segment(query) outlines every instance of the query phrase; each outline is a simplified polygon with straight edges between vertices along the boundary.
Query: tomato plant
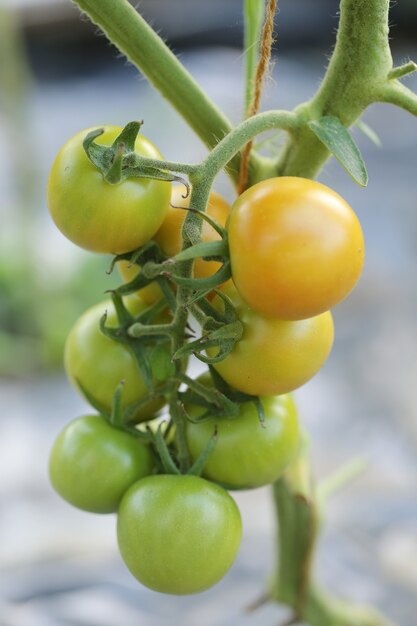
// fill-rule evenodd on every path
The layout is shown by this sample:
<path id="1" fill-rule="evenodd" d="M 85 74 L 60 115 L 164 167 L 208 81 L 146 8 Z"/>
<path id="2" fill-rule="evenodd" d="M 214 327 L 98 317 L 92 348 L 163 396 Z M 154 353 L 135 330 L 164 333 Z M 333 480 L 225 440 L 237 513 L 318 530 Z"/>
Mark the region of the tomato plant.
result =
<path id="1" fill-rule="evenodd" d="M 344 299 L 354 287 L 361 273 L 364 259 L 364 241 L 359 221 L 351 208 L 336 192 L 318 182 L 297 177 L 281 177 L 265 180 L 251 187 L 241 195 L 233 205 L 228 225 L 229 241 L 233 280 L 241 296 L 253 310 L 264 316 L 286 320 L 298 320 L 315 316 L 326 311 Z"/>
<path id="2" fill-rule="evenodd" d="M 162 475 L 145 478 L 134 484 L 123 497 L 119 510 L 117 531 L 120 552 L 129 570 L 140 582 L 157 591 L 173 594 L 188 594 L 200 592 L 217 583 L 227 572 L 235 560 L 241 542 L 241 517 L 235 502 L 225 490 L 199 477 Z"/>
<path id="3" fill-rule="evenodd" d="M 186 404 L 186 411 L 193 421 L 188 421 L 186 427 L 186 436 L 191 456 L 194 461 L 200 456 L 216 429 L 217 439 L 214 449 L 204 467 L 203 476 L 230 489 L 243 489 L 259 487 L 274 482 L 282 473 L 288 464 L 296 455 L 299 445 L 299 431 L 296 407 L 290 395 L 261 397 L 265 419 L 261 423 L 256 406 L 253 402 L 240 403 L 238 415 L 231 416 L 225 415 L 207 417 L 201 422 L 195 421 L 205 413 L 205 408 Z M 205 376 L 198 381 L 208 384 L 209 377 Z"/>
<path id="4" fill-rule="evenodd" d="M 265 597 L 289 605 L 288 623 L 307 623 L 313 626 L 339 626 L 356 623 L 379 626 L 386 622 L 373 611 L 339 603 L 319 589 L 311 569 L 320 526 L 317 521 L 326 490 L 314 490 L 307 445 L 298 446 L 296 411 L 286 393 L 311 379 L 327 359 L 333 343 L 333 320 L 329 309 L 346 297 L 360 277 L 364 255 L 363 234 L 353 210 L 336 192 L 312 180 L 332 153 L 359 185 L 367 185 L 366 165 L 349 130 L 372 102 L 390 102 L 417 114 L 417 97 L 399 79 L 417 68 L 412 62 L 394 68 L 388 38 L 388 0 L 341 0 L 339 31 L 330 63 L 317 93 L 292 111 L 274 110 L 259 113 L 261 93 L 271 51 L 276 0 L 269 0 L 264 16 L 262 2 L 245 0 L 246 104 L 242 122 L 234 127 L 127 0 L 75 1 L 177 109 L 206 144 L 210 152 L 199 164 L 164 161 L 153 149 L 133 149 L 140 123 L 131 122 L 112 136 L 95 132 L 74 138 L 64 147 L 52 168 L 48 195 L 53 216 L 70 238 L 92 250 L 118 253 L 113 263 L 128 261 L 141 270 L 133 285 L 121 285 L 112 292 L 121 327 L 110 310 L 107 329 L 98 324 L 103 304 L 85 314 L 76 324 L 68 340 L 65 356 L 68 374 L 78 388 L 103 411 L 118 428 L 132 435 L 124 407 L 139 400 L 149 403 L 135 419 L 149 419 L 164 401 L 170 411 L 165 426 L 135 428 L 135 435 L 150 443 L 156 455 L 156 475 L 139 479 L 124 495 L 119 508 L 118 536 L 121 555 L 134 576 L 150 588 L 167 593 L 194 593 L 212 586 L 225 574 L 236 556 L 241 534 L 240 515 L 232 498 L 214 480 L 232 487 L 256 487 L 272 480 L 278 523 L 276 565 Z M 220 172 L 228 173 L 239 195 L 224 226 L 229 207 L 211 191 Z M 258 135 L 270 131 L 288 134 L 282 146 L 269 157 L 259 151 Z M 213 385 L 188 375 L 184 366 L 191 353 L 210 366 Z M 121 306 L 125 293 L 147 285 L 136 303 L 142 315 L 130 317 Z M 182 183 L 187 200 L 174 196 L 174 204 L 184 204 L 193 210 L 169 209 L 169 180 Z M 186 406 L 194 422 L 187 421 Z"/>
<path id="5" fill-rule="evenodd" d="M 100 319 L 107 310 L 106 325 L 110 328 L 115 328 L 118 324 L 116 313 L 111 300 L 96 305 L 87 310 L 77 321 L 69 333 L 65 347 L 64 360 L 66 372 L 71 382 L 80 393 L 94 400 L 94 406 L 109 414 L 112 406 L 114 393 L 120 382 L 124 381 L 122 403 L 124 407 L 140 401 L 147 395 L 148 391 L 133 351 L 128 345 L 116 341 L 109 337 L 104 335 L 100 329 Z M 139 409 L 133 417 L 138 421 L 151 419 L 154 415 L 163 405 L 163 399 L 153 399 L 143 407 Z M 145 303 L 138 298 L 129 298 L 127 302 L 131 312 L 139 313 L 146 308 Z M 171 358 L 167 349 L 165 358 L 168 364 Z"/>
<path id="6" fill-rule="evenodd" d="M 120 500 L 129 487 L 139 479 L 150 474 L 153 468 L 152 454 L 148 446 L 140 442 L 132 435 L 114 428 L 101 415 L 90 415 L 81 417 L 69 423 L 55 441 L 50 455 L 49 468 L 50 476 L 53 487 L 63 498 L 78 508 L 95 513 L 109 513 L 117 511 Z"/>
<path id="7" fill-rule="evenodd" d="M 106 181 L 101 173 L 88 158 L 83 146 L 83 140 L 90 129 L 79 132 L 64 144 L 53 163 L 48 182 L 48 205 L 55 224 L 67 238 L 82 248 L 96 252 L 115 254 L 131 251 L 150 240 L 162 223 L 167 213 L 170 195 L 170 184 L 164 181 L 141 178 L 130 178 L 113 185 Z M 140 155 L 155 158 L 161 158 L 160 153 L 152 143 L 142 135 L 138 135 L 135 144 L 135 149 Z M 96 144 L 110 146 L 123 129 L 115 126 L 105 126 L 103 134 L 96 139 Z"/>
<path id="8" fill-rule="evenodd" d="M 294 321 L 285 321 L 261 316 L 245 303 L 233 287 L 225 288 L 225 292 L 230 298 L 239 319 L 243 326 L 243 336 L 235 345 L 232 351 L 225 359 L 213 365 L 228 384 L 248 394 L 266 396 L 286 393 L 303 385 L 315 375 L 323 365 L 329 355 L 333 343 L 334 331 L 332 315 L 328 311 L 312 318 Z M 213 302 L 219 309 L 224 306 L 218 295 Z M 212 347 L 208 353 L 214 355 L 217 349 Z"/>

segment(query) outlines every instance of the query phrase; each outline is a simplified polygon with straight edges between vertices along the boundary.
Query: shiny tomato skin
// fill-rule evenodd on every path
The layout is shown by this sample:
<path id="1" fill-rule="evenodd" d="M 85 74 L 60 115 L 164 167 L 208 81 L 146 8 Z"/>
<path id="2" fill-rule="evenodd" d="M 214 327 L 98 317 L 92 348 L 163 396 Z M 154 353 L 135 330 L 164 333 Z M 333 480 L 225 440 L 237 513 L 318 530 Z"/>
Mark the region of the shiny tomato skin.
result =
<path id="1" fill-rule="evenodd" d="M 122 396 L 122 406 L 126 407 L 131 404 L 140 401 L 148 392 L 134 355 L 130 347 L 105 336 L 100 330 L 99 325 L 102 315 L 107 311 L 106 327 L 117 327 L 118 323 L 116 314 L 111 301 L 106 301 L 90 308 L 79 318 L 69 333 L 65 346 L 64 355 L 64 364 L 68 378 L 80 394 L 84 396 L 82 388 L 93 398 L 97 407 L 102 411 L 109 414 L 111 410 L 114 392 L 121 381 L 124 381 Z M 151 401 L 136 413 L 135 420 L 140 421 L 152 419 L 154 415 L 163 405 L 162 399 L 156 399 Z M 124 300 L 130 311 L 137 314 L 146 308 L 146 304 L 137 297 L 129 297 Z M 167 349 L 167 360 L 171 359 Z"/>
<path id="2" fill-rule="evenodd" d="M 66 500 L 77 508 L 96 513 L 111 513 L 117 511 L 121 498 L 130 486 L 138 480 L 150 474 L 153 468 L 153 459 L 150 449 L 133 436 L 114 428 L 101 415 L 90 415 L 76 419 L 66 426 L 56 440 L 51 451 L 49 463 L 50 479 L 55 490 Z"/>
<path id="3" fill-rule="evenodd" d="M 110 184 L 104 180 L 102 173 L 89 160 L 82 145 L 85 137 L 92 129 L 86 129 L 78 133 L 65 143 L 54 160 L 49 177 L 47 194 L 49 210 L 58 229 L 71 241 L 82 248 L 99 253 L 118 254 L 128 252 L 137 248 L 151 239 L 162 223 L 168 210 L 171 187 L 169 182 L 142 178 L 128 178 L 116 184 Z M 149 140 L 139 134 L 136 140 L 135 149 L 138 154 L 151 158 L 162 159 L 161 154 Z M 110 146 L 123 129 L 113 126 L 104 126 L 104 133 L 95 140 L 97 144 Z"/>
<path id="4" fill-rule="evenodd" d="M 258 314 L 245 303 L 232 286 L 224 290 L 231 300 L 243 325 L 243 335 L 241 340 L 237 342 L 231 354 L 221 361 L 215 364 L 215 368 L 228 384 L 237 389 L 250 395 L 269 396 L 287 393 L 303 385 L 317 373 L 325 362 L 331 350 L 334 336 L 333 318 L 329 311 L 308 319 L 293 321 L 286 321 L 264 317 Z M 223 304 L 218 296 L 212 302 L 222 310 Z M 216 347 L 207 351 L 212 357 L 218 352 Z"/>
<path id="5" fill-rule="evenodd" d="M 205 478 L 218 483 L 229 489 L 251 489 L 272 483 L 280 477 L 288 464 L 295 456 L 299 447 L 299 428 L 296 408 L 293 399 L 288 395 L 264 397 L 260 399 L 265 413 L 265 421 L 261 424 L 255 404 L 251 402 L 239 404 L 239 415 L 232 418 L 214 416 L 199 423 L 188 421 L 186 425 L 186 439 L 193 462 L 197 459 L 205 448 L 217 426 L 217 438 L 215 446 L 205 466 L 202 474 Z M 186 411 L 194 421 L 206 410 L 200 407 L 186 405 Z"/>
<path id="6" fill-rule="evenodd" d="M 333 190 L 315 181 L 296 177 L 281 177 L 265 180 L 248 189 L 237 199 L 232 208 L 228 224 L 229 241 L 233 280 L 241 296 L 249 306 L 263 316 L 287 320 L 297 320 L 313 317 L 333 307 L 348 295 L 360 277 L 364 260 L 364 241 L 360 223 L 350 206 Z"/>
<path id="7" fill-rule="evenodd" d="M 224 489 L 199 477 L 188 475 L 159 475 L 141 479 L 129 489 L 122 499 L 119 510 L 117 530 L 119 547 L 123 560 L 133 575 L 144 585 L 158 592 L 178 595 L 198 593 L 216 584 L 227 572 L 235 560 L 241 542 L 241 519 L 239 510 L 233 499 Z"/>

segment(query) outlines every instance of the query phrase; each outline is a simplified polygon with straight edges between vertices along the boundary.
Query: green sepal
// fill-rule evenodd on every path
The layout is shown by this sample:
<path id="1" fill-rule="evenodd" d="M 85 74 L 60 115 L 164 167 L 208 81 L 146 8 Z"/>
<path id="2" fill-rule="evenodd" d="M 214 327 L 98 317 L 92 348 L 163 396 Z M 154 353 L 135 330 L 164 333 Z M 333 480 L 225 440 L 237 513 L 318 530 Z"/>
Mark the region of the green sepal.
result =
<path id="1" fill-rule="evenodd" d="M 220 390 L 222 394 L 228 398 L 233 402 L 239 403 L 253 402 L 257 410 L 260 423 L 263 425 L 265 421 L 265 412 L 260 398 L 237 390 L 232 387 L 226 382 L 212 365 L 209 365 L 209 370 L 215 387 Z"/>
<path id="2" fill-rule="evenodd" d="M 148 390 L 151 391 L 153 387 L 152 371 L 150 365 L 148 355 L 146 348 L 141 345 L 138 341 L 130 341 L 129 345 L 134 355 L 145 384 Z"/>
<path id="3" fill-rule="evenodd" d="M 176 262 L 190 260 L 198 258 L 216 259 L 226 257 L 228 256 L 228 246 L 226 241 L 222 240 L 221 241 L 203 242 L 198 243 L 178 253 L 174 258 Z"/>
<path id="4" fill-rule="evenodd" d="M 131 314 L 127 309 L 124 303 L 122 298 L 117 291 L 109 290 L 111 297 L 117 316 L 120 327 L 125 327 L 129 326 L 134 322 L 134 318 Z"/>
<path id="5" fill-rule="evenodd" d="M 182 177 L 157 167 L 148 165 L 146 159 L 135 153 L 135 142 L 143 122 L 134 121 L 127 124 L 110 147 L 97 144 L 95 140 L 104 132 L 104 128 L 96 129 L 87 134 L 83 142 L 84 149 L 91 163 L 100 170 L 105 180 L 110 184 L 117 184 L 128 178 L 144 178 L 172 182 L 179 182 L 185 185 L 189 194 L 190 186 L 187 180 Z"/>
<path id="6" fill-rule="evenodd" d="M 317 137 L 341 164 L 353 179 L 361 186 L 365 187 L 368 182 L 368 177 L 366 167 L 360 151 L 348 130 L 337 117 L 329 116 L 325 116 L 317 120 L 310 121 L 308 125 Z"/>
<path id="7" fill-rule="evenodd" d="M 175 375 L 175 366 L 168 357 L 168 346 L 163 344 L 158 344 L 151 350 L 149 358 L 153 377 L 156 381 L 162 382 Z"/>
<path id="8" fill-rule="evenodd" d="M 181 209 L 192 212 L 211 225 L 214 230 L 220 235 L 224 241 L 227 237 L 227 233 L 226 229 L 221 226 L 217 221 L 205 212 L 199 210 L 192 207 L 175 207 L 174 205 L 170 205 L 176 208 Z M 198 240 L 194 242 L 194 233 L 189 229 L 189 225 L 186 221 L 184 227 L 187 235 L 192 243 L 198 243 L 200 239 L 200 229 L 198 232 Z"/>
<path id="9" fill-rule="evenodd" d="M 135 152 L 135 143 L 138 135 L 143 124 L 143 121 L 132 121 L 127 124 L 119 135 L 114 141 L 111 147 L 116 152 L 122 144 L 127 152 Z"/>
<path id="10" fill-rule="evenodd" d="M 110 418 L 110 424 L 118 429 L 123 424 L 123 420 L 122 397 L 125 381 L 121 380 L 115 391 L 113 396 L 112 407 Z"/>
<path id="11" fill-rule="evenodd" d="M 216 273 L 209 277 L 205 278 L 188 278 L 176 275 L 172 275 L 172 279 L 179 285 L 187 286 L 195 290 L 199 290 L 204 291 L 213 289 L 229 279 L 232 276 L 230 262 L 228 259 Z"/>
<path id="12" fill-rule="evenodd" d="M 166 302 L 173 313 L 177 310 L 177 303 L 175 294 L 174 294 L 169 282 L 164 276 L 160 276 L 155 279 L 165 298 Z"/>
<path id="13" fill-rule="evenodd" d="M 148 427 L 148 432 L 152 438 L 157 453 L 161 461 L 163 469 L 166 474 L 170 474 L 179 475 L 180 471 L 172 458 L 168 447 L 162 433 L 162 423 L 160 423 L 155 433 Z"/>
<path id="14" fill-rule="evenodd" d="M 201 337 L 183 346 L 175 352 L 172 358 L 176 360 L 189 354 L 193 354 L 200 360 L 205 363 L 216 363 L 222 360 L 231 353 L 236 342 L 242 337 L 243 331 L 243 327 L 240 321 L 236 321 L 230 324 L 222 326 L 205 334 Z M 219 347 L 219 353 L 215 356 L 211 357 L 199 354 L 201 351 L 213 347 Z"/>
<path id="15" fill-rule="evenodd" d="M 203 471 L 206 464 L 216 445 L 217 441 L 217 426 L 215 426 L 213 434 L 210 438 L 207 444 L 199 456 L 191 467 L 186 474 L 190 475 L 201 476 L 202 471 Z"/>

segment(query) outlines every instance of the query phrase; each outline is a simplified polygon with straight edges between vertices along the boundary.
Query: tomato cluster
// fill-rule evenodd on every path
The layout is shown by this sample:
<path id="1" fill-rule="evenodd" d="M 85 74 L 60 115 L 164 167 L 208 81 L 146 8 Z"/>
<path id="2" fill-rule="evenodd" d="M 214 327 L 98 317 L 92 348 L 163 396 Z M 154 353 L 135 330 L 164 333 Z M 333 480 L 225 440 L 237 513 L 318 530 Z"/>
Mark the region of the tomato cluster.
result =
<path id="1" fill-rule="evenodd" d="M 178 309 L 177 296 L 183 297 L 182 283 L 165 268 L 175 267 L 182 247 L 184 222 L 190 202 L 165 180 L 134 177 L 109 182 L 91 161 L 91 156 L 83 146 L 86 131 L 77 134 L 61 150 L 52 168 L 48 190 L 49 207 L 56 224 L 70 240 L 91 251 L 112 253 L 125 281 L 109 300 L 86 311 L 70 331 L 65 349 L 65 365 L 68 378 L 98 413 L 73 420 L 57 438 L 50 456 L 50 478 L 55 489 L 67 502 L 87 511 L 118 514 L 118 542 L 121 555 L 133 575 L 149 588 L 166 593 L 183 594 L 203 591 L 220 580 L 235 560 L 241 537 L 241 513 L 227 490 L 257 488 L 278 480 L 299 451 L 300 432 L 294 400 L 287 394 L 312 378 L 327 359 L 333 342 L 333 322 L 329 308 L 344 298 L 354 286 L 362 267 L 364 246 L 360 226 L 350 207 L 333 191 L 313 181 L 289 177 L 266 180 L 249 189 L 238 198 L 232 208 L 215 191 L 210 193 L 201 235 L 204 243 L 228 240 L 232 280 L 218 280 L 217 289 L 205 288 L 223 265 L 221 256 L 194 259 L 189 293 L 200 307 L 196 318 L 202 326 L 202 340 L 187 343 L 188 326 L 184 326 L 182 347 L 170 335 Z M 120 152 L 124 146 L 117 143 L 121 129 L 107 126 L 97 140 L 104 152 L 104 163 L 112 167 L 112 145 Z M 196 381 L 186 376 L 187 354 L 194 352 L 210 369 Z M 133 145 L 138 155 L 161 158 L 155 147 L 140 134 Z M 172 414 L 162 429 L 158 413 L 168 401 Z M 152 278 L 148 268 L 164 268 Z M 188 461 L 183 465 L 184 446 Z"/>

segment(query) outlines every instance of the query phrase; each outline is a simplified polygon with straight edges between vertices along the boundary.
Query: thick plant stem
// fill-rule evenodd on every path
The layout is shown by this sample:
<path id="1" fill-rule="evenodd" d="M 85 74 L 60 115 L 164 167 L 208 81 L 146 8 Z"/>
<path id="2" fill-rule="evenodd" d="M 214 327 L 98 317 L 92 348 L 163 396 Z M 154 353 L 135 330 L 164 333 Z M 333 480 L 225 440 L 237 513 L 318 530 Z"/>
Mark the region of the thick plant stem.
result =
<path id="1" fill-rule="evenodd" d="M 277 165 L 276 174 L 281 175 L 292 175 L 314 178 L 318 173 L 329 156 L 329 152 L 308 127 L 306 123 L 324 116 L 336 116 L 347 127 L 351 126 L 371 103 L 377 101 L 383 85 L 388 81 L 388 75 L 392 68 L 392 58 L 389 45 L 388 32 L 388 22 L 389 0 L 340 0 L 340 20 L 335 48 L 324 78 L 318 91 L 310 101 L 301 105 L 295 111 L 300 122 L 299 131 L 286 145 Z"/>
<path id="2" fill-rule="evenodd" d="M 278 521 L 278 564 L 276 574 L 272 581 L 270 597 L 276 601 L 291 607 L 294 615 L 294 622 L 306 623 L 310 626 L 390 626 L 389 622 L 377 611 L 369 607 L 355 605 L 335 599 L 320 589 L 314 581 L 312 574 L 313 557 L 320 530 L 319 519 L 320 515 L 318 498 L 311 482 L 307 455 L 303 452 L 289 469 L 284 477 L 274 484 L 274 499 Z"/>

